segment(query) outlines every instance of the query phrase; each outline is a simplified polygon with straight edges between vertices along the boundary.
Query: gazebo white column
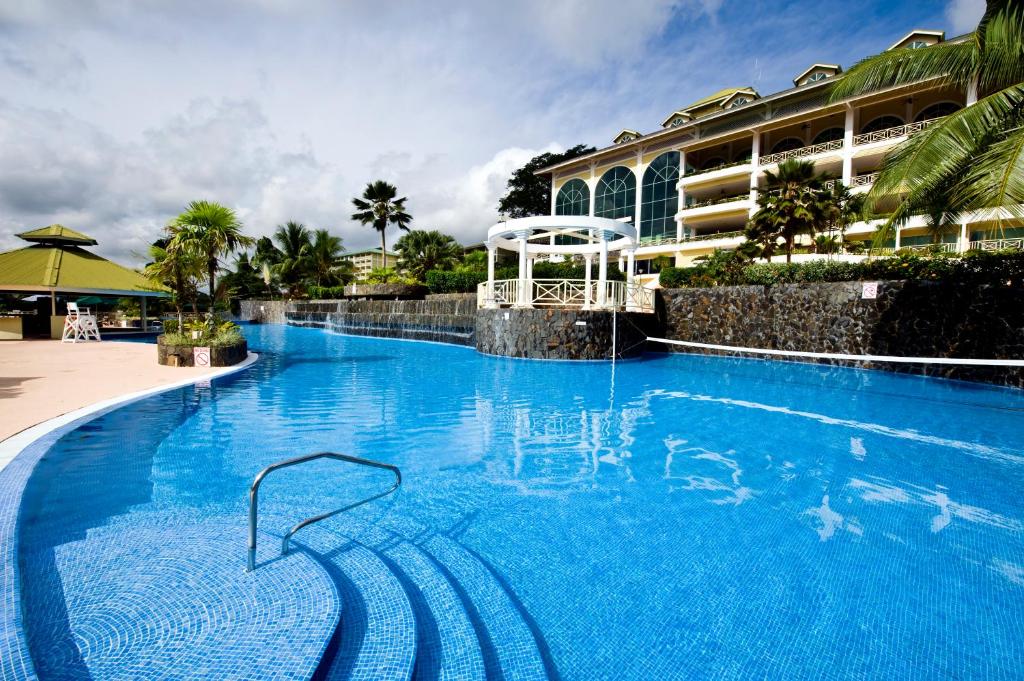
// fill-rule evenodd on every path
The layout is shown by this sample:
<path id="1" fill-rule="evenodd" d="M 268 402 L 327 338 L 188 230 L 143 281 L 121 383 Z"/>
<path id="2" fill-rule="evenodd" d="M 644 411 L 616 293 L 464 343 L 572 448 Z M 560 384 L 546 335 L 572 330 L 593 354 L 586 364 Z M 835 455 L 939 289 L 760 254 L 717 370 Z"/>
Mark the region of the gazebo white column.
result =
<path id="1" fill-rule="evenodd" d="M 519 241 L 518 289 L 516 298 L 515 307 L 522 308 L 528 308 L 532 307 L 532 297 L 531 293 L 528 289 L 528 251 L 527 253 L 529 231 L 521 231 L 516 233 L 516 237 Z"/>
<path id="2" fill-rule="evenodd" d="M 597 303 L 598 308 L 604 308 L 607 302 L 606 298 L 607 280 L 608 252 L 608 247 L 607 236 L 603 229 L 599 233 L 599 244 L 600 248 L 599 255 L 599 269 L 598 280 Z"/>
<path id="3" fill-rule="evenodd" d="M 593 301 L 592 281 L 591 270 L 593 259 L 592 254 L 587 254 L 584 256 L 585 262 L 585 276 L 584 309 L 590 309 L 592 305 Z"/>
<path id="4" fill-rule="evenodd" d="M 636 311 L 635 305 L 631 303 L 631 295 L 635 280 L 635 250 L 627 250 L 626 283 L 625 300 L 623 301 L 626 307 L 627 311 Z"/>
<path id="5" fill-rule="evenodd" d="M 494 284 L 496 255 L 497 247 L 489 243 L 487 245 L 487 265 L 488 279 L 486 295 L 484 303 L 486 308 L 493 308 L 497 307 L 495 300 Z"/>

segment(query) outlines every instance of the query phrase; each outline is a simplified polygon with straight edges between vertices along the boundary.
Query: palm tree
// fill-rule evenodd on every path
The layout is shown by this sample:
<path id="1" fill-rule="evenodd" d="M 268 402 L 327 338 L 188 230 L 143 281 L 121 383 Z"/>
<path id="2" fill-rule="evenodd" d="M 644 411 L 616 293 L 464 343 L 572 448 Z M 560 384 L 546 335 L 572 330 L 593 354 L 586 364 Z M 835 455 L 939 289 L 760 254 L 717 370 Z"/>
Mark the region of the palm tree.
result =
<path id="1" fill-rule="evenodd" d="M 167 228 L 167 237 L 158 240 L 152 244 L 149 250 L 150 262 L 145 266 L 144 274 L 153 281 L 170 289 L 178 318 L 179 330 L 183 328 L 183 309 L 186 301 L 191 301 L 195 313 L 199 277 L 202 276 L 203 264 L 200 258 L 186 247 L 178 237 L 180 230 L 171 224 Z"/>
<path id="2" fill-rule="evenodd" d="M 342 258 L 344 249 L 341 238 L 332 235 L 325 229 L 315 230 L 313 240 L 308 252 L 308 271 L 311 281 L 317 286 L 335 286 L 350 281 L 353 275 L 353 266 L 349 261 Z"/>
<path id="3" fill-rule="evenodd" d="M 279 225 L 275 231 L 274 238 L 278 245 L 279 255 L 277 262 L 273 264 L 273 270 L 280 276 L 282 283 L 288 287 L 290 293 L 294 295 L 307 273 L 308 255 L 312 246 L 310 232 L 302 223 L 288 221 L 283 225 Z"/>
<path id="4" fill-rule="evenodd" d="M 769 189 L 758 193 L 759 209 L 751 218 L 746 229 L 747 238 L 762 245 L 762 255 L 769 260 L 779 239 L 783 239 L 787 262 L 791 261 L 792 252 L 797 235 L 808 234 L 813 238 L 817 229 L 824 223 L 821 206 L 820 178 L 815 171 L 813 162 L 790 159 L 780 163 L 776 172 L 765 171 Z"/>
<path id="5" fill-rule="evenodd" d="M 386 243 L 385 232 L 389 225 L 394 224 L 404 231 L 409 231 L 408 224 L 412 221 L 412 217 L 406 212 L 405 205 L 406 197 L 396 198 L 397 191 L 396 187 L 382 180 L 376 180 L 366 186 L 361 198 L 353 198 L 352 203 L 358 209 L 351 218 L 365 225 L 370 225 L 380 233 L 383 263 L 383 268 L 387 267 Z"/>
<path id="6" fill-rule="evenodd" d="M 216 274 L 219 264 L 219 256 L 231 253 L 240 248 L 251 246 L 256 242 L 241 232 L 242 226 L 233 210 L 217 203 L 205 201 L 194 201 L 174 220 L 174 225 L 178 232 L 175 238 L 186 248 L 202 256 L 205 260 L 210 299 L 210 311 L 213 311 L 216 287 Z"/>
<path id="7" fill-rule="evenodd" d="M 396 242 L 395 247 L 399 255 L 399 264 L 409 275 L 423 282 L 427 271 L 439 269 L 451 269 L 457 264 L 462 254 L 462 247 L 450 236 L 435 230 L 414 230 L 404 235 Z"/>
<path id="8" fill-rule="evenodd" d="M 956 87 L 980 97 L 977 102 L 934 122 L 886 156 L 868 197 L 870 209 L 880 202 L 903 196 L 880 232 L 880 237 L 891 235 L 893 228 L 926 209 L 937 193 L 948 196 L 947 217 L 953 218 L 967 211 L 998 207 L 1019 218 L 1024 200 L 1024 7 L 1016 0 L 989 0 L 984 16 L 973 34 L 962 41 L 948 42 L 916 50 L 891 50 L 859 62 L 835 84 L 829 98 L 835 102 L 876 90 L 935 78 L 943 85 Z"/>

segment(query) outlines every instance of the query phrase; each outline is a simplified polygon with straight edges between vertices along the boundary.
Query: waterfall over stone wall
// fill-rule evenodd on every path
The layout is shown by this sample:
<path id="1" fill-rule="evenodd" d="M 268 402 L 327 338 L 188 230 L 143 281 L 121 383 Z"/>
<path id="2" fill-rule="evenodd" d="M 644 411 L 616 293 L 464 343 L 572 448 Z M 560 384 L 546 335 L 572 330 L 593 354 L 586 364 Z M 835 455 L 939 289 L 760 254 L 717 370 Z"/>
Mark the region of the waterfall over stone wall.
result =
<path id="1" fill-rule="evenodd" d="M 471 346 L 475 345 L 476 294 L 430 296 L 425 300 L 357 300 L 295 301 L 288 304 L 285 313 L 285 323 L 295 326 L 320 328 L 346 334 L 368 336 L 432 341 Z"/>

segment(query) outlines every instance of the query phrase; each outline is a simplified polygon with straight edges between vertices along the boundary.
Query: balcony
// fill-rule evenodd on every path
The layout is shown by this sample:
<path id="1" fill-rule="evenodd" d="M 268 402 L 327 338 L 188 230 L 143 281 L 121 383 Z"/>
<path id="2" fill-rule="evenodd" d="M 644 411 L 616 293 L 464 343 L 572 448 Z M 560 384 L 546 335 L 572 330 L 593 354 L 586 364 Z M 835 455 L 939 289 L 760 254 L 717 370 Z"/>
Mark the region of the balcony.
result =
<path id="1" fill-rule="evenodd" d="M 851 179 L 849 187 L 852 189 L 863 187 L 867 188 L 874 184 L 878 176 L 877 172 L 876 172 L 853 176 Z"/>
<path id="2" fill-rule="evenodd" d="M 685 218 L 692 218 L 748 210 L 751 205 L 748 191 L 741 194 L 697 200 L 689 203 L 680 209 L 678 215 Z"/>
<path id="3" fill-rule="evenodd" d="M 683 250 L 690 248 L 701 248 L 705 249 L 722 245 L 714 242 L 741 240 L 744 238 L 744 230 L 734 230 L 730 231 L 705 234 L 685 238 L 678 245 L 678 249 Z"/>
<path id="4" fill-rule="evenodd" d="M 747 175 L 751 172 L 752 168 L 750 160 L 744 160 L 725 164 L 702 170 L 692 171 L 680 177 L 678 185 L 680 187 L 711 182 L 721 179 Z"/>
<path id="5" fill-rule="evenodd" d="M 637 282 L 607 281 L 602 283 L 589 280 L 534 279 L 526 281 L 527 296 L 522 296 L 522 283 L 519 279 L 495 280 L 490 287 L 487 281 L 479 284 L 477 290 L 478 308 L 491 307 L 543 308 L 619 310 L 654 313 L 654 291 Z"/>
<path id="6" fill-rule="evenodd" d="M 837 152 L 841 150 L 843 146 L 843 140 L 834 140 L 830 141 L 766 155 L 760 158 L 759 162 L 761 166 L 765 166 L 779 163 L 786 160 L 815 156 L 832 152 Z"/>
<path id="7" fill-rule="evenodd" d="M 970 241 L 970 250 L 983 251 L 998 251 L 1010 249 L 1024 250 L 1024 238 L 1013 238 L 1009 239 L 991 239 L 975 241 Z"/>
<path id="8" fill-rule="evenodd" d="M 898 142 L 922 130 L 940 118 L 936 118 L 875 131 L 854 136 L 853 143 L 854 147 L 883 142 Z"/>

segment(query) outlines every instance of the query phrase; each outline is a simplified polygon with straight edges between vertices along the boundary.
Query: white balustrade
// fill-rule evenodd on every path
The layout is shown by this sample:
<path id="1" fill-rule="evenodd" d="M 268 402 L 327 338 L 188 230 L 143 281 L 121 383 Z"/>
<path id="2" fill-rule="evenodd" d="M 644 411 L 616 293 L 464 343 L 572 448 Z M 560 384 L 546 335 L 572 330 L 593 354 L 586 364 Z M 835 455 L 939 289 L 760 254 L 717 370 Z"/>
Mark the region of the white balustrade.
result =
<path id="1" fill-rule="evenodd" d="M 861 134 L 853 137 L 853 146 L 857 146 L 907 137 L 922 130 L 935 121 L 940 119 L 936 118 L 907 124 Z"/>
<path id="2" fill-rule="evenodd" d="M 1024 238 L 1012 238 L 1010 239 L 991 239 L 975 241 L 970 241 L 970 249 L 982 251 L 997 251 L 1009 249 L 1013 249 L 1024 250 Z"/>
<path id="3" fill-rule="evenodd" d="M 798 148 L 766 155 L 760 158 L 760 165 L 765 166 L 781 162 L 789 159 L 802 158 L 832 151 L 837 151 L 843 148 L 843 140 L 840 139 Z"/>
<path id="4" fill-rule="evenodd" d="M 583 280 L 534 279 L 528 284 L 532 289 L 528 307 L 554 307 L 572 309 L 582 309 L 586 308 L 646 312 L 654 312 L 654 291 L 636 282 L 606 281 L 603 299 L 605 303 L 603 307 L 598 306 L 595 301 L 599 300 L 599 281 L 590 281 L 588 294 L 588 283 Z M 519 279 L 495 280 L 493 290 L 489 293 L 487 282 L 479 283 L 477 293 L 478 307 L 514 307 L 521 299 L 519 294 L 520 284 Z"/>

